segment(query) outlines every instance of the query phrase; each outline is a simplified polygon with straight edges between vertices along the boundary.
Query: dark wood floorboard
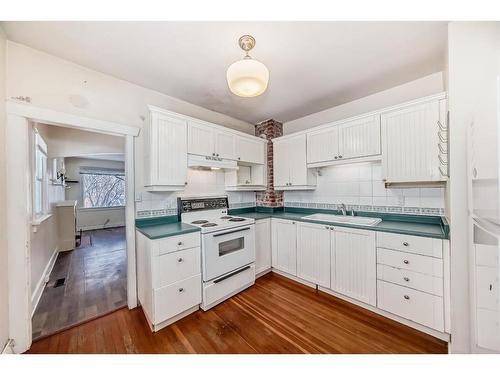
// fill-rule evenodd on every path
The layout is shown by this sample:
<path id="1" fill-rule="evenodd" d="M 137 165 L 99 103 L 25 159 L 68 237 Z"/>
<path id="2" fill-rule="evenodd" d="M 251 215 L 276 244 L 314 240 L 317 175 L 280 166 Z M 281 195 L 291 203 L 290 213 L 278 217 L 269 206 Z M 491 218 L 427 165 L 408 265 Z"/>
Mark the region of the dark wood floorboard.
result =
<path id="1" fill-rule="evenodd" d="M 32 336 L 34 340 L 46 336 L 117 309 L 126 306 L 126 250 L 125 227 L 88 231 L 84 232 L 81 246 L 71 251 L 59 253 L 48 283 L 45 287 L 38 305 L 32 319 Z M 65 285 L 54 288 L 56 280 L 65 277 Z M 93 349 L 90 342 L 88 351 Z"/>
<path id="2" fill-rule="evenodd" d="M 258 278 L 255 285 L 208 311 L 198 311 L 155 333 L 151 332 L 140 307 L 129 311 L 125 308 L 33 343 L 29 353 L 293 353 L 447 353 L 447 343 L 357 306 L 289 280 L 273 273 Z"/>

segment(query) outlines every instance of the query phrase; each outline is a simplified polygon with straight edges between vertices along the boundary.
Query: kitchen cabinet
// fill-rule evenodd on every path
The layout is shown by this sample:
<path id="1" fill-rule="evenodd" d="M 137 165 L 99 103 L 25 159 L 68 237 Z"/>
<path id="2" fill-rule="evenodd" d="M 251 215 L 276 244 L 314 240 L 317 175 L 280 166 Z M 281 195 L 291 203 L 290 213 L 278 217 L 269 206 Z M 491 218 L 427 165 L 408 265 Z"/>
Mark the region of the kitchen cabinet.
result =
<path id="1" fill-rule="evenodd" d="M 188 126 L 188 153 L 196 155 L 219 157 L 219 158 L 235 160 L 237 159 L 235 152 L 236 144 L 236 135 L 227 131 L 221 130 L 210 125 L 193 121 L 189 121 Z"/>
<path id="2" fill-rule="evenodd" d="M 215 130 L 214 135 L 215 133 L 215 151 L 217 156 L 224 159 L 228 159 L 235 160 L 237 159 L 236 152 L 236 135 L 232 133 L 224 131 Z"/>
<path id="3" fill-rule="evenodd" d="M 306 134 L 301 134 L 297 136 L 283 137 L 277 138 L 273 140 L 274 185 L 277 190 L 300 190 L 315 189 L 317 177 L 312 169 L 307 169 L 306 150 Z"/>
<path id="4" fill-rule="evenodd" d="M 255 266 L 255 271 L 257 276 L 262 273 L 271 269 L 271 260 L 272 256 L 271 243 L 271 219 L 262 219 L 255 222 L 256 255 Z"/>
<path id="5" fill-rule="evenodd" d="M 152 331 L 155 332 L 198 309 L 201 302 L 201 260 L 200 237 L 199 233 L 192 233 L 155 240 L 151 240 L 136 230 L 137 274 L 137 280 L 138 298 L 145 315 Z"/>
<path id="6" fill-rule="evenodd" d="M 160 110 L 150 106 L 150 112 L 144 128 L 143 148 L 144 156 L 144 185 L 147 191 L 172 191 L 183 190 L 185 186 L 187 178 L 187 123 L 185 119 L 164 113 Z"/>
<path id="7" fill-rule="evenodd" d="M 331 246 L 331 227 L 318 224 L 313 224 L 301 222 L 297 227 L 297 276 L 302 279 L 330 289 L 330 268 Z"/>
<path id="8" fill-rule="evenodd" d="M 237 170 L 229 170 L 225 171 L 225 191 L 259 191 L 266 190 L 267 184 L 266 166 L 263 164 L 257 164 L 245 165 L 239 164 Z"/>
<path id="9" fill-rule="evenodd" d="M 237 160 L 243 162 L 257 164 L 265 164 L 265 157 L 267 142 L 266 140 L 261 139 L 254 137 L 251 138 L 249 137 L 238 136 L 236 140 L 236 148 Z"/>
<path id="10" fill-rule="evenodd" d="M 381 155 L 380 115 L 372 115 L 357 119 L 339 122 L 328 125 L 320 130 L 309 132 L 307 135 L 307 163 L 318 166 L 338 163 L 348 159 L 360 158 Z"/>
<path id="11" fill-rule="evenodd" d="M 341 294 L 374 306 L 376 305 L 376 253 L 375 232 L 371 231 L 347 228 L 335 227 L 332 239 L 331 254 L 331 289 Z"/>
<path id="12" fill-rule="evenodd" d="M 382 160 L 383 178 L 388 183 L 399 183 L 438 182 L 447 180 L 447 135 L 445 113 L 442 109 L 443 103 L 436 99 L 381 114 L 382 142 Z"/>
<path id="13" fill-rule="evenodd" d="M 272 267 L 289 274 L 295 276 L 297 275 L 297 226 L 296 222 L 292 221 L 272 218 Z"/>

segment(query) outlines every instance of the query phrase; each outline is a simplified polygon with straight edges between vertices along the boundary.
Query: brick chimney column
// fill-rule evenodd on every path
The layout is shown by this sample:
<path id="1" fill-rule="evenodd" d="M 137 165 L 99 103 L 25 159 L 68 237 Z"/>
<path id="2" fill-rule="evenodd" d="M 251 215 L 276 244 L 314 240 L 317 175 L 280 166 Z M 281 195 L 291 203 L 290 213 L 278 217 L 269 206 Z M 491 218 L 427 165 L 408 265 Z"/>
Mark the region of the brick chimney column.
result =
<path id="1" fill-rule="evenodd" d="M 255 127 L 255 135 L 268 140 L 267 145 L 267 187 L 266 191 L 260 191 L 256 193 L 256 205 L 262 207 L 270 207 L 274 208 L 279 207 L 283 207 L 283 192 L 274 190 L 273 156 L 273 144 L 270 140 L 283 135 L 283 124 L 272 119 L 270 119 L 259 123 Z"/>

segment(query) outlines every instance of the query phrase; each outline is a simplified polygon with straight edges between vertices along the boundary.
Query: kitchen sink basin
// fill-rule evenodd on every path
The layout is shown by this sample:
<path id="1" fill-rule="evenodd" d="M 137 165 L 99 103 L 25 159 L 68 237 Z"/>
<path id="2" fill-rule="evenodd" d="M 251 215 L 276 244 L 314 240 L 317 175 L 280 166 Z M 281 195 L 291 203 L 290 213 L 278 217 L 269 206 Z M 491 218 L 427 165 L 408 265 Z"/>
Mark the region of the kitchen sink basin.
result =
<path id="1" fill-rule="evenodd" d="M 319 214 L 314 214 L 302 217 L 302 219 L 325 222 L 330 223 L 341 223 L 357 225 L 368 226 L 372 226 L 376 225 L 382 221 L 382 219 L 378 218 L 365 217 L 355 216 L 349 216 L 329 214 L 323 214 L 317 213 Z"/>

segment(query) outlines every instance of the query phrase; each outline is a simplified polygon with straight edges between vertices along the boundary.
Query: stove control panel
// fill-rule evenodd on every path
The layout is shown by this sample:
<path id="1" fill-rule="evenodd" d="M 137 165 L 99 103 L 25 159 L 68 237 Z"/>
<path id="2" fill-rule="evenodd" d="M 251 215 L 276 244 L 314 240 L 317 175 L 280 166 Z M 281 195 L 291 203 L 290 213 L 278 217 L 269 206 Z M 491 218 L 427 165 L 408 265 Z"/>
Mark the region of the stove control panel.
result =
<path id="1" fill-rule="evenodd" d="M 179 214 L 187 212 L 204 210 L 223 209 L 228 209 L 228 197 L 218 197 L 216 198 L 198 198 L 186 199 L 178 198 L 178 208 Z"/>

